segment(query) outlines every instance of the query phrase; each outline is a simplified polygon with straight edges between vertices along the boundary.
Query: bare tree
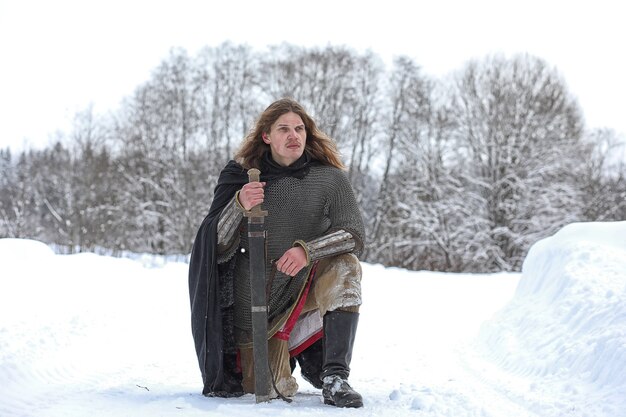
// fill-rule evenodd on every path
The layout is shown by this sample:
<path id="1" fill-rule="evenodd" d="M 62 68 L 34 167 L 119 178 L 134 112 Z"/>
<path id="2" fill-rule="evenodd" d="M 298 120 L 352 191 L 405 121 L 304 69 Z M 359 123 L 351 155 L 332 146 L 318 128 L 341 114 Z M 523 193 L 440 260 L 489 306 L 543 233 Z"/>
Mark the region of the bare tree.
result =
<path id="1" fill-rule="evenodd" d="M 241 140 L 246 134 L 255 116 L 261 109 L 265 101 L 262 92 L 258 90 L 259 78 L 258 57 L 249 47 L 241 45 L 237 46 L 227 42 L 216 48 L 204 48 L 197 57 L 198 77 L 197 81 L 201 88 L 202 100 L 201 104 L 203 125 L 203 134 L 206 146 L 210 149 L 215 158 L 215 164 L 222 166 L 232 157 Z"/>
<path id="2" fill-rule="evenodd" d="M 477 198 L 482 200 L 482 210 L 475 214 L 486 219 L 489 235 L 482 245 L 487 256 L 486 263 L 490 268 L 510 270 L 519 268 L 527 249 L 532 242 L 555 231 L 563 225 L 580 218 L 579 203 L 580 198 L 572 174 L 582 131 L 582 118 L 577 102 L 569 93 L 559 74 L 540 59 L 522 54 L 509 60 L 499 55 L 468 63 L 457 78 L 454 116 L 457 127 L 456 132 L 458 161 L 463 165 L 465 187 Z"/>
<path id="3" fill-rule="evenodd" d="M 613 129 L 603 129 L 595 129 L 585 134 L 584 145 L 581 149 L 578 181 L 584 193 L 583 204 L 583 215 L 585 220 L 592 221 L 626 220 L 626 142 Z"/>
<path id="4" fill-rule="evenodd" d="M 371 221 L 371 239 L 374 243 L 366 253 L 367 258 L 379 258 L 383 252 L 390 261 L 395 258 L 393 251 L 398 240 L 397 230 L 394 226 L 396 216 L 401 214 L 393 212 L 397 206 L 396 191 L 392 180 L 398 172 L 399 167 L 408 162 L 404 154 L 397 149 L 403 129 L 409 121 L 411 114 L 419 114 L 422 110 L 419 104 L 427 93 L 425 89 L 425 78 L 421 75 L 419 67 L 411 60 L 405 57 L 400 57 L 395 60 L 387 89 L 388 101 L 388 112 L 384 114 L 383 130 L 385 134 L 381 144 L 386 151 L 382 164 L 383 170 L 375 209 Z M 419 105 L 413 107 L 414 103 Z"/>

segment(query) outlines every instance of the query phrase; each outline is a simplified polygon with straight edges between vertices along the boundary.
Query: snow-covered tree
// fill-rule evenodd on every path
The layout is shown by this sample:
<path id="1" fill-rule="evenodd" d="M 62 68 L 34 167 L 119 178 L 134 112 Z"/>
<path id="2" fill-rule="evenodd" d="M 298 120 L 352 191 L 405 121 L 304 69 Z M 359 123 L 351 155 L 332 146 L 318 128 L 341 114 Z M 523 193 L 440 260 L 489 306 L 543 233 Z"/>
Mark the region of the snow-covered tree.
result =
<path id="1" fill-rule="evenodd" d="M 584 146 L 581 150 L 578 183 L 581 187 L 583 192 L 583 215 L 585 220 L 589 221 L 600 220 L 598 221 L 626 220 L 626 141 L 612 129 L 594 129 L 584 135 Z"/>
<path id="2" fill-rule="evenodd" d="M 573 174 L 576 164 L 583 126 L 580 108 L 557 71 L 540 59 L 525 54 L 508 59 L 502 56 L 495 56 L 468 63 L 456 78 L 453 116 L 456 126 L 455 133 L 457 160 L 463 172 L 463 181 L 471 199 L 481 201 L 481 208 L 474 215 L 484 220 L 487 232 L 481 245 L 486 255 L 485 267 L 489 269 L 518 269 L 529 246 L 541 237 L 551 234 L 563 225 L 581 218 L 579 202 L 581 198 Z"/>

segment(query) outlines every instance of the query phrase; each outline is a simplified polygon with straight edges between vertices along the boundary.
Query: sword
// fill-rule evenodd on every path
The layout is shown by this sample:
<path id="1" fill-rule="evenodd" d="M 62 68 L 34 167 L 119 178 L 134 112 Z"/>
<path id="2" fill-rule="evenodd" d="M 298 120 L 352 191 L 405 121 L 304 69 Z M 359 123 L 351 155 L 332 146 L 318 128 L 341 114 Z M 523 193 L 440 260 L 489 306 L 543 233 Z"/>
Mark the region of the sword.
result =
<path id="1" fill-rule="evenodd" d="M 270 372 L 268 362 L 267 317 L 266 283 L 265 270 L 265 241 L 266 233 L 264 227 L 264 217 L 268 215 L 267 211 L 262 210 L 259 204 L 244 214 L 248 219 L 249 262 L 250 268 L 251 303 L 253 343 L 253 354 L 256 403 L 270 401 Z M 258 169 L 253 168 L 248 171 L 249 182 L 260 182 L 260 173 Z"/>

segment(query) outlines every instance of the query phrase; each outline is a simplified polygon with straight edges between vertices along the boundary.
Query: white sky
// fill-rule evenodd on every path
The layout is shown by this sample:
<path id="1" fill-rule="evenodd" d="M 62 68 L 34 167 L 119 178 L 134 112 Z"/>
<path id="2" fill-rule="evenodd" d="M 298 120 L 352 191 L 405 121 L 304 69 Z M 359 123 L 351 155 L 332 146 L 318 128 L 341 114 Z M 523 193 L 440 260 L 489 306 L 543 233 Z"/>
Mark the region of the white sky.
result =
<path id="1" fill-rule="evenodd" d="M 620 0 L 566 1 L 562 0 L 490 1 L 435 0 L 425 1 L 396 0 L 370 1 L 317 0 L 309 2 L 220 0 L 140 0 L 0 0 L 0 146 L 47 145 L 49 136 L 57 129 L 67 129 L 75 113 L 92 103 L 98 112 L 114 111 L 122 98 L 131 94 L 138 85 L 149 78 L 151 70 L 176 46 L 184 47 L 193 55 L 204 45 L 216 46 L 226 40 L 248 44 L 261 51 L 268 44 L 287 42 L 304 46 L 347 45 L 361 51 L 369 48 L 388 61 L 395 55 L 409 55 L 431 75 L 441 76 L 458 69 L 469 59 L 497 52 L 508 54 L 526 52 L 541 57 L 559 70 L 582 106 L 589 127 L 611 127 L 626 133 L 626 121 L 622 104 L 626 97 L 626 57 L 624 43 L 626 36 L 626 14 Z"/>

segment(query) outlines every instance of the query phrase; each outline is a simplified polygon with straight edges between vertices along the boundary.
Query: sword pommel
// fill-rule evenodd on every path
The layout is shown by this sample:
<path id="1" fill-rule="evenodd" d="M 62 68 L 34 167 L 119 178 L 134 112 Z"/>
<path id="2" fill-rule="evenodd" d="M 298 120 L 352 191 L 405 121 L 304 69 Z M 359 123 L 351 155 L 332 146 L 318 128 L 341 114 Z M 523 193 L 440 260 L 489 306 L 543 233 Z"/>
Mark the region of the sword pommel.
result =
<path id="1" fill-rule="evenodd" d="M 260 180 L 260 170 L 259 170 L 255 168 L 252 168 L 247 171 L 249 182 L 259 182 Z"/>
<path id="2" fill-rule="evenodd" d="M 250 211 L 244 213 L 244 217 L 257 218 L 262 218 L 268 215 L 267 211 L 261 209 L 260 203 L 259 205 L 252 207 Z M 249 182 L 260 182 L 260 172 L 257 168 L 252 168 L 247 171 Z"/>

